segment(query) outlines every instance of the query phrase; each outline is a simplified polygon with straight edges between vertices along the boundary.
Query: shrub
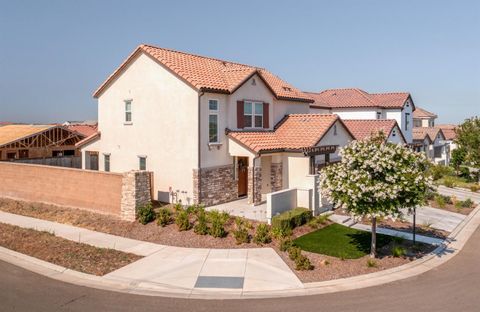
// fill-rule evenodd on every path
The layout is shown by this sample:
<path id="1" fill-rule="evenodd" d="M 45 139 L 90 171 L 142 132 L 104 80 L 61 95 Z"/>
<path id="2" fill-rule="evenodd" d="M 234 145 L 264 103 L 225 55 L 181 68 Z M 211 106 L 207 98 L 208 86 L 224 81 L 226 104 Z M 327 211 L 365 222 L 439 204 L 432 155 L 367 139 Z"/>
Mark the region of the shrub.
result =
<path id="1" fill-rule="evenodd" d="M 429 200 L 434 200 L 434 199 L 437 194 L 435 191 L 431 190 L 427 191 L 426 195 L 426 199 Z"/>
<path id="2" fill-rule="evenodd" d="M 272 227 L 271 232 L 272 236 L 277 239 L 280 239 L 288 237 L 292 235 L 292 230 L 289 228 L 281 229 L 283 228 L 276 227 Z"/>
<path id="3" fill-rule="evenodd" d="M 294 246 L 288 249 L 288 254 L 290 259 L 293 260 L 297 259 L 301 254 L 301 249 L 298 247 Z"/>
<path id="4" fill-rule="evenodd" d="M 160 208 L 160 209 L 157 214 L 157 223 L 158 225 L 163 227 L 171 223 L 172 219 L 171 215 L 171 211 L 167 208 Z"/>
<path id="5" fill-rule="evenodd" d="M 476 185 L 471 185 L 470 188 L 471 191 L 474 192 L 478 192 L 480 190 L 480 186 Z"/>
<path id="6" fill-rule="evenodd" d="M 445 177 L 443 181 L 443 184 L 447 187 L 452 188 L 456 186 L 455 180 L 453 178 L 449 177 Z"/>
<path id="7" fill-rule="evenodd" d="M 435 196 L 435 201 L 437 205 L 441 208 L 445 208 L 446 205 L 445 200 L 442 196 L 438 195 Z"/>
<path id="8" fill-rule="evenodd" d="M 227 221 L 228 221 L 230 217 L 228 213 L 224 212 L 221 212 L 217 210 L 213 210 L 208 213 L 208 219 L 210 222 L 211 228 L 210 226 L 209 233 L 210 235 L 218 238 L 225 237 L 227 233 L 225 229 L 225 225 Z"/>
<path id="9" fill-rule="evenodd" d="M 289 249 L 293 247 L 293 241 L 289 238 L 284 238 L 280 240 L 279 249 L 284 252 L 289 250 Z"/>
<path id="10" fill-rule="evenodd" d="M 369 268 L 373 268 L 377 267 L 377 264 L 375 260 L 373 259 L 368 259 L 367 262 L 367 267 Z"/>
<path id="11" fill-rule="evenodd" d="M 406 249 L 400 246 L 394 246 L 392 249 L 392 253 L 393 257 L 401 257 L 405 255 L 406 255 Z"/>
<path id="12" fill-rule="evenodd" d="M 441 165 L 434 165 L 430 167 L 430 173 L 433 179 L 434 180 L 438 180 L 445 176 L 452 175 L 454 174 L 454 172 L 453 168 L 447 166 Z"/>
<path id="13" fill-rule="evenodd" d="M 151 203 L 149 203 L 139 208 L 137 212 L 137 218 L 139 222 L 140 223 L 144 225 L 154 220 L 155 218 L 155 213 Z"/>
<path id="14" fill-rule="evenodd" d="M 472 208 L 474 206 L 474 202 L 469 198 L 463 201 L 460 201 L 462 209 L 463 208 Z"/>
<path id="15" fill-rule="evenodd" d="M 329 215 L 327 214 L 322 214 L 322 215 L 312 218 L 308 223 L 309 226 L 313 229 L 317 229 L 321 227 L 321 225 L 324 225 L 328 223 L 329 219 Z"/>
<path id="16" fill-rule="evenodd" d="M 187 210 L 186 209 L 182 209 L 177 212 L 177 213 L 175 222 L 177 226 L 179 231 L 186 231 L 190 229 L 191 227 L 190 219 L 189 218 L 190 216 Z"/>
<path id="17" fill-rule="evenodd" d="M 253 240 L 257 245 L 267 244 L 271 242 L 271 237 L 270 230 L 267 224 L 262 223 L 257 226 L 255 234 Z"/>
<path id="18" fill-rule="evenodd" d="M 313 270 L 314 268 L 309 259 L 309 258 L 304 255 L 300 254 L 295 260 L 295 269 L 298 270 Z"/>
<path id="19" fill-rule="evenodd" d="M 250 242 L 250 238 L 246 224 L 247 222 L 243 219 L 239 217 L 238 216 L 235 220 L 236 229 L 233 232 L 237 244 L 248 243 Z"/>
<path id="20" fill-rule="evenodd" d="M 201 209 L 198 209 L 196 213 L 197 217 L 197 222 L 194 227 L 194 231 L 195 233 L 200 235 L 204 235 L 208 234 L 209 230 L 207 220 L 207 216 L 205 211 L 202 207 Z"/>
<path id="21" fill-rule="evenodd" d="M 312 214 L 311 210 L 304 208 L 296 208 L 291 210 L 290 210 L 273 217 L 272 220 L 272 226 L 283 230 L 288 229 L 293 229 L 298 226 L 300 226 L 308 222 L 312 219 Z"/>

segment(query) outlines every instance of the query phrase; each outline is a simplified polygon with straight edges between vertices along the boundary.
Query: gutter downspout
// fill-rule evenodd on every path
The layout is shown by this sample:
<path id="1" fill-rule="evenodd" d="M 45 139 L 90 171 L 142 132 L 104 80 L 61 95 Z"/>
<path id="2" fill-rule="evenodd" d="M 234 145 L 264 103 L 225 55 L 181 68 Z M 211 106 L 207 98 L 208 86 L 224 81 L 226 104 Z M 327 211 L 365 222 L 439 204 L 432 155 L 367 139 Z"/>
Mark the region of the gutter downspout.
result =
<path id="1" fill-rule="evenodd" d="M 198 134 L 198 155 L 197 160 L 198 158 L 198 165 L 197 163 L 198 169 L 198 204 L 201 204 L 201 97 L 205 94 L 203 93 L 205 92 L 201 91 L 198 96 L 198 119 L 197 117 L 198 123 L 198 130 L 197 128 Z"/>

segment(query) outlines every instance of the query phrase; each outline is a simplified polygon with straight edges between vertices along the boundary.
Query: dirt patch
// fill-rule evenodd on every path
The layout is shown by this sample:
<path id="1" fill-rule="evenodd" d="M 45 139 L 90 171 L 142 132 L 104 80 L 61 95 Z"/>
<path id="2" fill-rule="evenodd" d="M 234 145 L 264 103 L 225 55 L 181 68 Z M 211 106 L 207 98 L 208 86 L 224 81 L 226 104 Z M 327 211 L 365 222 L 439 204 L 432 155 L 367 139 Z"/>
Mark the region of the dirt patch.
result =
<path id="1" fill-rule="evenodd" d="M 26 229 L 8 224 L 0 223 L 0 245 L 4 247 L 39 259 L 77 271 L 101 276 L 118 269 L 143 257 L 106 248 L 99 248 L 88 245 L 67 240 L 56 236 L 50 233 L 31 229 Z"/>

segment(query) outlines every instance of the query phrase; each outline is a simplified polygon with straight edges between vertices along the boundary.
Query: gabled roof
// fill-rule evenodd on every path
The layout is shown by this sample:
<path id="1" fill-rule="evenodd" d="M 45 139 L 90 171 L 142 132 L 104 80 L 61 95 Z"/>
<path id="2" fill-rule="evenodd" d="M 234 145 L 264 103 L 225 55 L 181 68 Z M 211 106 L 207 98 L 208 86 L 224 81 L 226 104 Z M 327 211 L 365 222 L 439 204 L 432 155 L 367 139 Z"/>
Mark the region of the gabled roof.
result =
<path id="1" fill-rule="evenodd" d="M 45 131 L 51 128 L 56 127 L 56 125 L 34 125 L 16 124 L 11 125 L 7 125 L 0 127 L 0 146 L 11 143 L 16 141 Z"/>
<path id="2" fill-rule="evenodd" d="M 261 78 L 277 99 L 281 99 L 311 103 L 313 100 L 306 94 L 271 73 L 265 69 L 256 67 L 187 53 L 148 45 L 140 45 L 127 59 L 94 93 L 95 98 L 99 97 L 102 93 L 110 84 L 127 66 L 135 57 L 141 53 L 145 53 L 156 61 L 170 70 L 184 81 L 199 91 L 206 91 L 210 92 L 231 94 L 247 80 L 255 74 Z"/>
<path id="3" fill-rule="evenodd" d="M 396 127 L 399 129 L 397 122 L 393 119 L 379 119 L 363 120 L 357 119 L 359 120 L 343 120 L 344 123 L 353 135 L 356 140 L 362 140 L 367 138 L 380 132 L 383 132 L 387 138 L 387 139 L 395 128 Z M 398 132 L 402 138 L 404 142 L 406 142 L 405 138 L 400 130 Z"/>
<path id="4" fill-rule="evenodd" d="M 435 127 L 414 127 L 412 130 L 413 140 L 424 140 L 425 136 L 428 136 L 431 142 L 435 141 L 436 138 L 439 133 L 445 138 L 445 136 L 443 133 L 442 129 Z"/>
<path id="5" fill-rule="evenodd" d="M 435 126 L 441 129 L 444 135 L 446 140 L 455 140 L 457 136 L 456 131 L 457 126 L 455 125 L 447 124 L 444 124 Z"/>
<path id="6" fill-rule="evenodd" d="M 275 127 L 273 131 L 229 131 L 228 136 L 244 145 L 251 150 L 255 152 L 270 151 L 278 151 L 299 150 L 316 146 L 323 137 L 334 124 L 338 121 L 343 124 L 341 119 L 337 115 L 331 114 L 291 114 L 285 116 Z"/>
<path id="7" fill-rule="evenodd" d="M 91 136 L 86 137 L 75 144 L 76 149 L 77 148 L 80 148 L 85 145 L 93 142 L 101 138 L 101 132 L 96 132 L 90 135 Z"/>
<path id="8" fill-rule="evenodd" d="M 358 88 L 348 88 L 344 89 L 331 89 L 323 91 L 319 93 L 309 92 L 304 92 L 314 99 L 314 103 L 310 105 L 314 108 L 359 108 L 363 107 L 365 108 L 369 107 L 388 108 L 402 108 L 407 100 L 410 96 L 410 94 L 406 92 L 392 93 L 384 93 L 370 94 Z"/>
<path id="9" fill-rule="evenodd" d="M 413 117 L 416 118 L 435 118 L 439 117 L 437 115 L 419 107 L 417 107 L 415 111 L 413 113 Z"/>

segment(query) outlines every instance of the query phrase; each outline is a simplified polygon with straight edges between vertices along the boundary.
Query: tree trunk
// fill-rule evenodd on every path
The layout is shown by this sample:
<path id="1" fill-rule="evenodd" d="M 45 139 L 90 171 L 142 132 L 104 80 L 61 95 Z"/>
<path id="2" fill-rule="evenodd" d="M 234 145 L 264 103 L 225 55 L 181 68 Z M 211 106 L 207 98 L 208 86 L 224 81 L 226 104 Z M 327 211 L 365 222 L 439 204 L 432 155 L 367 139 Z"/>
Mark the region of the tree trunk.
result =
<path id="1" fill-rule="evenodd" d="M 375 258 L 376 256 L 376 217 L 373 217 L 372 219 L 371 238 L 371 249 L 370 256 L 371 258 Z"/>

